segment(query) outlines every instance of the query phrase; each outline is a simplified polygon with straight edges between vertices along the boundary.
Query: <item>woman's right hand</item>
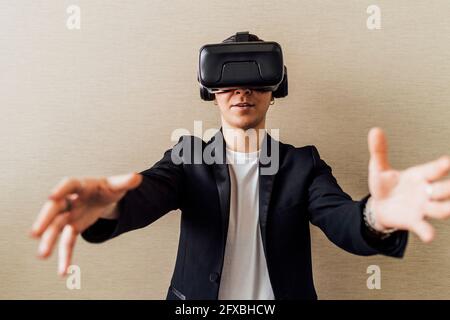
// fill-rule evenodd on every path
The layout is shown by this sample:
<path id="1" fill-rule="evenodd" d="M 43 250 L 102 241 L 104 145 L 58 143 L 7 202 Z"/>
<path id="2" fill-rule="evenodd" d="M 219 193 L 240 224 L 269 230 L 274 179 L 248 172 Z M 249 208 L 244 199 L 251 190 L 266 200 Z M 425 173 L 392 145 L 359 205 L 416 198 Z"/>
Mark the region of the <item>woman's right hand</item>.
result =
<path id="1" fill-rule="evenodd" d="M 31 230 L 31 237 L 40 238 L 38 257 L 47 259 L 51 254 L 58 238 L 61 234 L 59 245 L 58 272 L 62 276 L 66 274 L 71 261 L 74 246 L 77 236 L 102 217 L 113 216 L 117 211 L 116 203 L 125 195 L 127 191 L 138 187 L 142 181 L 142 175 L 135 173 L 113 176 L 106 178 L 66 178 L 54 187 L 34 223 Z"/>

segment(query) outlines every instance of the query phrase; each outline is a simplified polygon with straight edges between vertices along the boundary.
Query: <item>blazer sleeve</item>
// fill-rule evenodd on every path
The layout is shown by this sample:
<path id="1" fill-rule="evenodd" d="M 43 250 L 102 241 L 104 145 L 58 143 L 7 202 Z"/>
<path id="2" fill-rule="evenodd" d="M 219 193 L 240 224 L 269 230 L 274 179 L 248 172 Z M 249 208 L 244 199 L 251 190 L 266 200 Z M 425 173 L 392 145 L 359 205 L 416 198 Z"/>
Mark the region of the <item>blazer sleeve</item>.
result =
<path id="1" fill-rule="evenodd" d="M 403 257 L 406 248 L 408 237 L 408 232 L 400 230 L 395 232 L 389 237 L 383 240 L 373 234 L 365 225 L 363 218 L 363 209 L 370 195 L 369 193 L 359 201 L 355 201 L 346 193 L 342 189 L 333 175 L 331 167 L 326 162 L 320 158 L 319 152 L 315 146 L 310 146 L 314 165 L 312 177 L 308 190 L 308 205 L 309 217 L 312 224 L 319 227 L 326 235 L 328 239 L 341 248 L 351 253 L 364 256 L 368 255 L 381 254 L 398 258 Z"/>
<path id="2" fill-rule="evenodd" d="M 150 168 L 139 173 L 144 177 L 141 183 L 137 188 L 128 191 L 118 203 L 119 212 L 120 212 L 118 219 L 111 220 L 101 218 L 82 233 L 82 237 L 88 242 L 97 243 L 103 242 L 126 232 L 144 227 L 152 223 L 170 211 L 178 209 L 182 206 L 183 200 L 184 173 L 182 164 L 177 164 L 172 161 L 171 153 L 172 149 L 165 151 L 163 158 Z"/>

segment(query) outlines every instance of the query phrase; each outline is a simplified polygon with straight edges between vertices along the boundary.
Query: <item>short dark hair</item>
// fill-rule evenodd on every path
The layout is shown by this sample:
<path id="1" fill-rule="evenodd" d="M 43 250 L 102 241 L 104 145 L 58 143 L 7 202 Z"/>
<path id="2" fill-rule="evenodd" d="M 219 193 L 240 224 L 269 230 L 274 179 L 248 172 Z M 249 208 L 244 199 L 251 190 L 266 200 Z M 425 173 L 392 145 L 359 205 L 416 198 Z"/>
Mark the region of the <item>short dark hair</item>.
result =
<path id="1" fill-rule="evenodd" d="M 261 39 L 257 36 L 258 35 L 253 34 L 249 34 L 249 41 L 265 41 Z M 224 43 L 231 42 L 235 42 L 236 38 L 236 36 L 235 34 L 222 41 Z"/>

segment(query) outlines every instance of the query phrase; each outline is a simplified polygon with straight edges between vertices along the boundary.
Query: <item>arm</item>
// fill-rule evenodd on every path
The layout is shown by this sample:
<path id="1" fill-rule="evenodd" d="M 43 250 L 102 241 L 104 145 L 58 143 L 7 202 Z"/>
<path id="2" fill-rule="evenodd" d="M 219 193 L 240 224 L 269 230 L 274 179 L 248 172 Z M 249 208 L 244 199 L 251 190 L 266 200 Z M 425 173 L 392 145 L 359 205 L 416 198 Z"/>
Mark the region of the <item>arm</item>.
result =
<path id="1" fill-rule="evenodd" d="M 172 162 L 171 157 L 171 148 L 164 153 L 164 157 L 152 167 L 140 173 L 143 177 L 141 184 L 135 189 L 129 191 L 114 205 L 107 209 L 100 219 L 94 224 L 82 233 L 82 237 L 89 242 L 98 243 L 108 240 L 126 232 L 147 226 L 155 221 L 170 211 L 182 207 L 183 195 L 184 175 L 182 165 L 177 165 Z"/>
<path id="2" fill-rule="evenodd" d="M 407 242 L 408 233 L 404 231 L 397 231 L 392 234 L 386 239 L 381 239 L 370 232 L 365 225 L 363 218 L 363 209 L 370 195 L 367 195 L 359 201 L 355 201 L 346 193 L 341 189 L 332 173 L 332 169 L 321 159 L 316 146 L 311 146 L 311 149 L 314 166 L 311 183 L 308 190 L 309 202 L 308 208 L 312 224 L 318 226 L 334 244 L 347 251 L 359 255 L 371 255 L 380 253 L 385 255 L 397 257 L 403 257 Z"/>

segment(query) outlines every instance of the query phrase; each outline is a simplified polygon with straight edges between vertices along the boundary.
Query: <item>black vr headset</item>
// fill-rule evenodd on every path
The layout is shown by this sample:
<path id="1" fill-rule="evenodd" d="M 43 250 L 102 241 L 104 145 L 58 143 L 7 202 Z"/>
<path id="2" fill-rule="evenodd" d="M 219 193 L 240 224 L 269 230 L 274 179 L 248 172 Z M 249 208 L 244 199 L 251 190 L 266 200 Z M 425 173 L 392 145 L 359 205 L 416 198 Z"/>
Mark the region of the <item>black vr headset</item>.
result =
<path id="1" fill-rule="evenodd" d="M 215 44 L 208 44 L 201 47 L 199 57 L 198 81 L 200 86 L 200 95 L 203 100 L 210 101 L 214 100 L 214 94 L 237 88 L 247 88 L 260 91 L 273 91 L 273 97 L 280 98 L 288 95 L 287 69 L 283 62 L 283 58 L 281 46 L 277 42 L 267 41 L 249 41 L 249 32 L 238 32 L 235 36 L 235 41 Z"/>

